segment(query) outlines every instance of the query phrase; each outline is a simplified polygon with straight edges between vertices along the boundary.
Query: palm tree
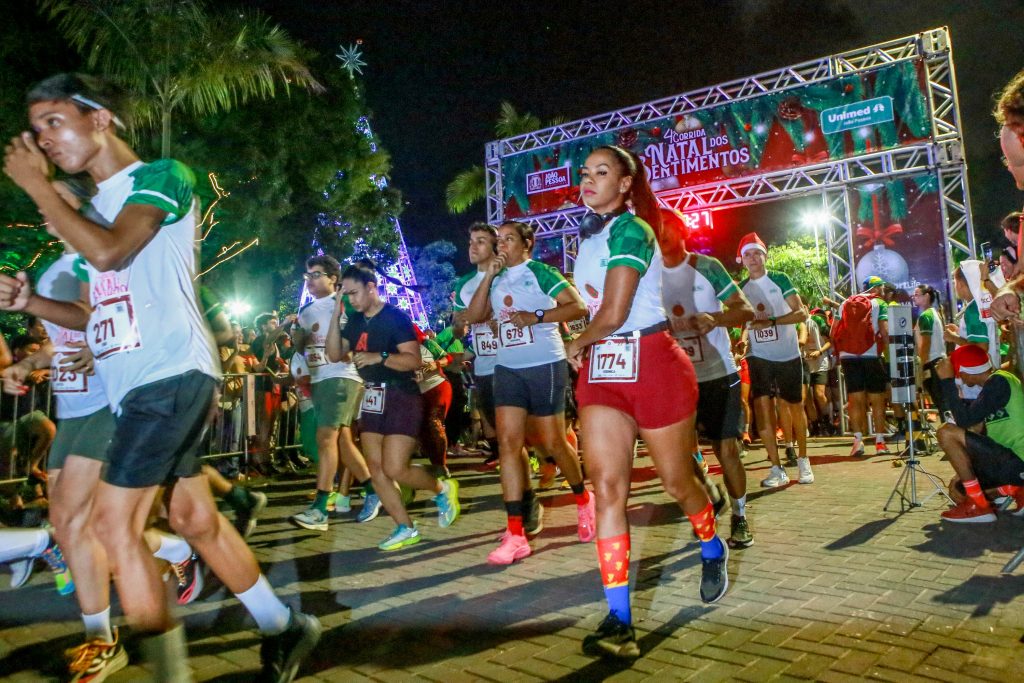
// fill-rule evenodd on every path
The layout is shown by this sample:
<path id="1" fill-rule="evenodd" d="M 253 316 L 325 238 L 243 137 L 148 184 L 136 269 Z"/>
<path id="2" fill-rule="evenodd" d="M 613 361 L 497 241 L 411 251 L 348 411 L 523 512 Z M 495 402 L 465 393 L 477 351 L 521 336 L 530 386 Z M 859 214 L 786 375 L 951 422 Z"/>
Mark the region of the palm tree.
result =
<path id="1" fill-rule="evenodd" d="M 134 126 L 161 129 L 161 155 L 169 157 L 172 115 L 180 111 L 194 118 L 229 109 L 252 98 L 271 98 L 281 86 L 287 91 L 293 85 L 317 91 L 322 89 L 305 64 L 299 44 L 261 13 L 235 9 L 211 12 L 202 0 L 40 0 L 40 11 L 54 21 L 68 43 L 84 57 L 87 68 L 94 69 L 126 89 L 133 96 L 132 117 Z"/>
<path id="2" fill-rule="evenodd" d="M 475 165 L 457 174 L 446 188 L 446 204 L 452 214 L 462 214 L 471 206 L 486 197 L 486 175 L 483 165 Z M 522 135 L 544 127 L 543 123 L 538 117 L 527 112 L 519 113 L 509 101 L 503 101 L 500 106 L 499 116 L 495 126 L 495 132 L 498 139 L 502 139 Z M 562 123 L 564 119 L 558 118 L 550 121 L 546 126 L 553 126 Z"/>

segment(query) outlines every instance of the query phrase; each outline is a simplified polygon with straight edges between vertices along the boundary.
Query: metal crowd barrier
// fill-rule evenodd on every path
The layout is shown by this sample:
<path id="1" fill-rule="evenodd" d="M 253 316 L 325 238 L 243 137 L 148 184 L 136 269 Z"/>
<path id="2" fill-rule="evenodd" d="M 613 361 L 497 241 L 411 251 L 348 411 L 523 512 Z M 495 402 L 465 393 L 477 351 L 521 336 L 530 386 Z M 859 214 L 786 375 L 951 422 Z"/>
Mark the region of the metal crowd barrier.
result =
<path id="1" fill-rule="evenodd" d="M 299 411 L 293 388 L 280 386 L 280 408 L 268 411 L 278 405 L 276 401 L 266 401 L 265 392 L 257 391 L 257 376 L 270 376 L 265 373 L 225 375 L 219 399 L 204 437 L 203 460 L 215 464 L 226 459 L 237 459 L 233 466 L 243 471 L 268 459 L 275 459 L 288 452 L 300 449 Z M 54 405 L 50 386 L 47 382 L 32 387 L 25 396 L 14 396 L 0 392 L 0 485 L 18 484 L 26 480 L 35 464 L 44 471 L 55 422 Z M 26 445 L 40 449 L 29 448 L 29 453 L 19 452 L 19 446 L 24 450 Z M 267 443 L 259 443 L 261 435 Z M 38 439 L 46 439 L 43 445 Z"/>

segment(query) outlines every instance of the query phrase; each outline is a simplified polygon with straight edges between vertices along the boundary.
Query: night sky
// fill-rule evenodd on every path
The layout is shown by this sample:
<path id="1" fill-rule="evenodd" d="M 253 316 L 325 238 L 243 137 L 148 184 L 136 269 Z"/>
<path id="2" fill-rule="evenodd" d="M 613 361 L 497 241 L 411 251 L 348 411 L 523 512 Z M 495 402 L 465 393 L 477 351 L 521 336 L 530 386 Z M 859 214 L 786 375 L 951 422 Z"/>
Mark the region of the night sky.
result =
<path id="1" fill-rule="evenodd" d="M 1002 166 L 991 111 L 994 93 L 1024 64 L 1024 44 L 1004 28 L 1024 26 L 1024 4 L 1013 0 L 900 2 L 889 0 L 821 3 L 801 0 L 633 2 L 354 2 L 261 0 L 248 3 L 264 10 L 285 28 L 321 53 L 335 54 L 338 46 L 363 39 L 366 92 L 375 131 L 393 159 L 393 185 L 402 191 L 406 205 L 401 219 L 408 242 L 419 244 L 445 237 L 462 246 L 465 226 L 485 213 L 482 204 L 463 216 L 450 216 L 444 205 L 444 187 L 459 171 L 482 162 L 485 142 L 494 139 L 493 127 L 502 99 L 545 120 L 558 116 L 576 119 L 940 26 L 951 26 L 968 156 L 976 230 L 981 241 L 995 235 L 994 225 L 1005 212 L 1020 207 L 1021 198 Z"/>

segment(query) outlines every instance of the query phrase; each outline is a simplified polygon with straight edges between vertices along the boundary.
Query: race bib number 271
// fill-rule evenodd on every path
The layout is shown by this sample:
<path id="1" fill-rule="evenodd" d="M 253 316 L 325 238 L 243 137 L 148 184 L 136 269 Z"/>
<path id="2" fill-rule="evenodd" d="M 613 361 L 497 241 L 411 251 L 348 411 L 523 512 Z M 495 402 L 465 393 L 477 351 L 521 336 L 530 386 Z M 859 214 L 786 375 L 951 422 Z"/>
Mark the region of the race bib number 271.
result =
<path id="1" fill-rule="evenodd" d="M 88 331 L 89 343 L 94 355 L 98 359 L 120 352 L 141 348 L 142 344 L 134 314 L 131 294 L 104 299 L 95 306 Z"/>

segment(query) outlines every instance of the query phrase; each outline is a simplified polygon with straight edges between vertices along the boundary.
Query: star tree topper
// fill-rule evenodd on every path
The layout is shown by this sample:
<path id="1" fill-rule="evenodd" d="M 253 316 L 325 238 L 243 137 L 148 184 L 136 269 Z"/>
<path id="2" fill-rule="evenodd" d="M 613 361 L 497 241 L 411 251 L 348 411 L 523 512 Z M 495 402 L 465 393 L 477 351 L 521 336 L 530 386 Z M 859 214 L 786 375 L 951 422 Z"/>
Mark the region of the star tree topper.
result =
<path id="1" fill-rule="evenodd" d="M 361 59 L 361 50 L 359 45 L 363 41 L 357 41 L 357 43 L 348 47 L 340 46 L 340 52 L 335 56 L 340 60 L 342 68 L 348 71 L 351 77 L 358 73 L 362 75 L 362 67 L 367 64 Z"/>

